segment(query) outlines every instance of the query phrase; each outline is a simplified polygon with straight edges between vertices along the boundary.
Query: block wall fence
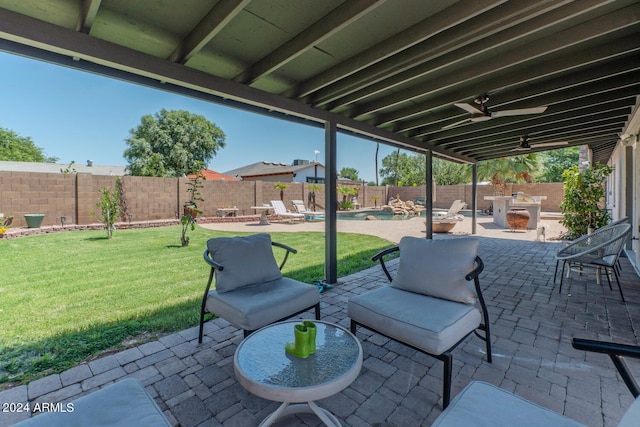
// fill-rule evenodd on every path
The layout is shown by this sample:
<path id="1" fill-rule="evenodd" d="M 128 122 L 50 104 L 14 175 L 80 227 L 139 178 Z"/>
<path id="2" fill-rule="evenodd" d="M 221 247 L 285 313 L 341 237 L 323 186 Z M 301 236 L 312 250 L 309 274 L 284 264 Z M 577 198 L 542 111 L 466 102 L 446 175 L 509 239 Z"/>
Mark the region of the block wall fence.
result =
<path id="1" fill-rule="evenodd" d="M 97 223 L 90 211 L 96 210 L 101 188 L 115 188 L 116 177 L 95 175 L 84 173 L 73 174 L 0 171 L 0 212 L 14 216 L 13 227 L 25 227 L 24 214 L 45 213 L 43 226 L 61 225 L 63 216 L 66 225 L 76 224 L 81 225 Z M 122 176 L 122 180 L 130 221 L 147 221 L 179 218 L 183 203 L 188 200 L 187 178 L 163 178 Z M 204 181 L 201 193 L 204 200 L 199 206 L 205 217 L 216 217 L 218 208 L 237 206 L 239 215 L 256 215 L 250 206 L 258 206 L 280 198 L 280 190 L 273 187 L 274 182 L 252 181 Z M 425 196 L 425 186 L 407 187 L 381 187 L 358 185 L 357 199 L 360 204 L 367 207 L 380 206 L 391 197 L 400 196 L 400 200 L 410 200 Z M 559 205 L 564 195 L 562 183 L 515 184 L 508 188 L 509 192 L 521 191 L 531 195 L 545 195 L 548 199 L 542 203 L 542 211 L 559 212 Z M 460 199 L 471 205 L 471 185 L 437 186 L 435 208 L 448 208 L 454 200 Z M 312 210 L 308 197 L 310 191 L 306 183 L 291 183 L 284 191 L 284 204 L 292 210 L 291 200 L 301 199 Z M 478 209 L 488 209 L 490 203 L 483 200 L 483 196 L 492 194 L 491 185 L 479 185 L 478 190 Z M 325 210 L 324 186 L 320 184 L 321 190 L 316 192 L 316 210 Z"/>

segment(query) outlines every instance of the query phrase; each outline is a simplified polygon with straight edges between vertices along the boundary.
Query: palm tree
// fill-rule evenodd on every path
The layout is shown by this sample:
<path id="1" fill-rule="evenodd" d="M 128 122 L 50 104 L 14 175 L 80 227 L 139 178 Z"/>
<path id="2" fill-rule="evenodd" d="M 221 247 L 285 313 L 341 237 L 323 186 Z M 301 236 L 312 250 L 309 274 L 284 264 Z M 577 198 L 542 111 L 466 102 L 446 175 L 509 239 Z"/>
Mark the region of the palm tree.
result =
<path id="1" fill-rule="evenodd" d="M 492 183 L 495 195 L 501 196 L 505 195 L 507 182 L 532 182 L 533 178 L 532 174 L 538 169 L 539 161 L 536 152 L 523 155 L 494 159 L 479 162 L 477 171 L 479 180 L 488 180 Z"/>

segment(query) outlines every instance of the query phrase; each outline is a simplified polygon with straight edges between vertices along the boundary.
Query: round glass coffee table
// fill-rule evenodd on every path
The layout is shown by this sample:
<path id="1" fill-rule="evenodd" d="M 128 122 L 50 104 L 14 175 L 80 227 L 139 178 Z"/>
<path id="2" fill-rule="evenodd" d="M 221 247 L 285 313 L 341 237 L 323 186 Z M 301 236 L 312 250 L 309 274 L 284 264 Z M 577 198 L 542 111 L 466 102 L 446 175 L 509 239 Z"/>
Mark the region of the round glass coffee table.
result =
<path id="1" fill-rule="evenodd" d="M 361 345 L 355 336 L 342 327 L 322 321 L 314 321 L 317 327 L 316 342 L 316 352 L 305 359 L 295 357 L 285 352 L 285 344 L 289 341 L 294 341 L 293 326 L 301 321 L 281 322 L 267 326 L 251 334 L 240 343 L 234 355 L 234 369 L 239 382 L 248 391 L 262 398 L 283 403 L 279 408 L 262 421 L 261 426 L 269 426 L 281 416 L 300 413 L 314 413 L 328 426 L 341 426 L 339 420 L 331 413 L 315 404 L 314 401 L 334 395 L 347 387 L 356 379 L 360 372 L 363 358 Z"/>

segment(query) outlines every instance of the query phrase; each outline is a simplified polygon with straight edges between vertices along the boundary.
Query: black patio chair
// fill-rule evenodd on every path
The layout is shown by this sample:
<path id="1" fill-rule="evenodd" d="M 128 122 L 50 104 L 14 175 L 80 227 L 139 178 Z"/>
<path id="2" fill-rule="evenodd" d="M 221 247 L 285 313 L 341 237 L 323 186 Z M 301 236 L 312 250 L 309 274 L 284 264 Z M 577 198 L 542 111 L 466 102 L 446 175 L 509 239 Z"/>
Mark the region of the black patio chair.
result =
<path id="1" fill-rule="evenodd" d="M 283 277 L 280 271 L 285 264 L 290 253 L 296 253 L 295 249 L 281 243 L 273 242 L 268 234 L 255 234 L 248 236 L 225 237 L 209 239 L 203 255 L 204 259 L 211 267 L 209 278 L 201 303 L 199 337 L 202 344 L 205 313 L 211 313 L 224 319 L 234 326 L 244 331 L 244 337 L 264 326 L 302 313 L 315 307 L 315 319 L 320 320 L 320 297 L 317 287 L 289 278 Z M 286 250 L 283 262 L 278 266 L 273 253 L 272 246 Z M 215 276 L 215 289 L 210 289 Z"/>
<path id="2" fill-rule="evenodd" d="M 431 240 L 404 236 L 398 246 L 382 251 L 373 257 L 373 261 L 380 261 L 382 268 L 391 284 L 352 298 L 348 301 L 348 315 L 351 319 L 351 331 L 355 334 L 358 325 L 364 327 L 438 359 L 444 362 L 443 389 L 443 406 L 445 409 L 450 402 L 453 358 L 452 351 L 472 333 L 485 340 L 487 360 L 491 364 L 492 358 L 489 318 L 478 277 L 485 267 L 482 261 L 477 255 L 478 239 L 464 238 L 448 240 Z M 393 279 L 384 261 L 384 257 L 400 250 L 400 261 L 397 274 Z M 484 330 L 484 336 L 478 332 Z"/>

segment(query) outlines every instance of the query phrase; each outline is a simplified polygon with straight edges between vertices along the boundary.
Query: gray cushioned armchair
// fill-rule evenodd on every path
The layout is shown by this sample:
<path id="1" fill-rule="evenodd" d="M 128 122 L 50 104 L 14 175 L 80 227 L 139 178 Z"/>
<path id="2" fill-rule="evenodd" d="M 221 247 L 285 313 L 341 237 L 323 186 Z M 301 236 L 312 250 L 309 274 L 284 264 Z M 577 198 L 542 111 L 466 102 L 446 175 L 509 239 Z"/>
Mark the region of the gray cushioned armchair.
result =
<path id="1" fill-rule="evenodd" d="M 453 361 L 452 350 L 474 331 L 485 342 L 488 362 L 492 361 L 489 320 L 478 278 L 484 267 L 482 261 L 477 255 L 478 240 L 470 238 L 461 238 L 441 240 L 429 240 L 404 236 L 398 246 L 383 251 L 372 258 L 380 262 L 391 284 L 352 298 L 348 303 L 348 315 L 351 319 L 351 331 L 355 334 L 357 326 L 362 326 L 439 359 L 444 362 L 443 388 L 443 408 L 449 404 Z M 400 260 L 397 275 L 392 279 L 383 257 L 400 250 Z M 484 331 L 484 336 L 480 335 L 477 330 Z"/>
<path id="2" fill-rule="evenodd" d="M 315 318 L 320 320 L 320 296 L 317 287 L 282 276 L 281 271 L 287 260 L 290 253 L 296 253 L 295 249 L 281 243 L 273 242 L 268 234 L 255 234 L 248 236 L 225 237 L 209 239 L 203 255 L 205 260 L 211 267 L 209 278 L 202 300 L 200 318 L 199 342 L 202 342 L 205 317 L 206 313 L 212 313 L 226 320 L 234 326 L 244 330 L 245 337 L 253 331 L 270 324 L 299 314 L 315 307 Z M 283 260 L 279 266 L 274 258 L 272 247 L 286 250 Z M 210 289 L 215 276 L 215 289 Z"/>

